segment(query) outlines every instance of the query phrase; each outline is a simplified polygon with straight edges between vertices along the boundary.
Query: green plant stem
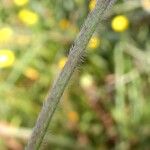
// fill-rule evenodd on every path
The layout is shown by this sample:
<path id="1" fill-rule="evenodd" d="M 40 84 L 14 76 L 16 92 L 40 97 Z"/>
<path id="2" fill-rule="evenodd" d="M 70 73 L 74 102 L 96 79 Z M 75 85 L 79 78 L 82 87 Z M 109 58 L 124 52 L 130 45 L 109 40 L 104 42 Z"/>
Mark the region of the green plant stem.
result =
<path id="1" fill-rule="evenodd" d="M 26 150 L 38 150 L 40 147 L 47 130 L 48 127 L 54 112 L 66 86 L 67 85 L 72 74 L 80 61 L 80 60 L 89 41 L 96 27 L 103 18 L 104 16 L 112 5 L 116 0 L 97 0 L 97 2 L 96 6 L 94 10 L 90 12 L 82 27 L 80 32 L 70 50 L 69 57 L 68 55 L 68 60 L 64 67 L 55 81 L 45 101 L 44 102 L 42 109 L 38 117 L 38 119 L 31 136 L 26 147 Z"/>

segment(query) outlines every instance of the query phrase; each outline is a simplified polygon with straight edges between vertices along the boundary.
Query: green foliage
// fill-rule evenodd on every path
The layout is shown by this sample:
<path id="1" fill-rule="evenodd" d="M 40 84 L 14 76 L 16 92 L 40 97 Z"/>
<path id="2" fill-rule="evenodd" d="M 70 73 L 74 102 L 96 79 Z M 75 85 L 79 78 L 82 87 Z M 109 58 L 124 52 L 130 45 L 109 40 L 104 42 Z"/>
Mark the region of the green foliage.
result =
<path id="1" fill-rule="evenodd" d="M 115 146 L 116 149 L 148 149 L 150 146 L 150 130 L 149 126 L 150 122 L 150 101 L 149 103 L 150 96 L 149 92 L 150 84 L 150 59 L 150 21 L 150 3 L 145 0 L 127 1 L 119 0 L 114 7 L 111 13 L 108 12 L 108 16 L 98 27 L 92 38 L 93 42 L 87 46 L 87 51 L 79 68 L 75 73 L 70 84 L 65 92 L 60 105 L 53 120 L 47 136 L 50 137 L 56 134 L 56 138 L 46 141 L 47 145 L 42 147 L 48 150 L 51 146 L 55 149 L 88 149 L 108 149 L 114 145 L 106 143 L 110 137 L 107 133 L 109 129 L 104 125 L 107 118 L 102 119 L 103 113 L 93 105 L 94 98 L 98 99 L 99 105 L 106 109 L 105 113 L 109 113 L 114 122 L 113 126 L 118 136 Z M 26 127 L 31 129 L 34 126 L 36 119 L 48 90 L 54 79 L 63 67 L 70 46 L 78 33 L 85 18 L 89 11 L 89 5 L 90 1 L 84 0 L 53 0 L 37 1 L 33 0 L 22 6 L 18 6 L 11 0 L 0 0 L 0 50 L 8 49 L 14 53 L 15 57 L 15 61 L 8 67 L 1 67 L 1 64 L 3 60 L 0 54 L 0 125 L 3 121 L 18 128 Z M 27 14 L 22 17 L 24 19 L 19 18 L 18 13 L 24 9 L 28 9 L 33 12 L 39 19 L 29 26 L 29 22 L 34 20 L 34 16 L 31 20 L 23 21 Z M 123 26 L 121 32 L 116 31 L 117 26 L 112 26 L 113 19 L 120 15 L 124 17 L 129 24 L 127 26 L 122 20 L 118 27 Z M 4 139 L 0 140 L 0 149 L 6 149 L 7 145 Z M 9 31 L 1 32 L 4 27 L 9 28 L 12 32 Z M 7 64 L 11 58 L 8 55 L 8 60 L 3 62 Z M 96 91 L 91 93 L 88 91 Z M 92 94 L 89 97 L 88 93 Z"/>

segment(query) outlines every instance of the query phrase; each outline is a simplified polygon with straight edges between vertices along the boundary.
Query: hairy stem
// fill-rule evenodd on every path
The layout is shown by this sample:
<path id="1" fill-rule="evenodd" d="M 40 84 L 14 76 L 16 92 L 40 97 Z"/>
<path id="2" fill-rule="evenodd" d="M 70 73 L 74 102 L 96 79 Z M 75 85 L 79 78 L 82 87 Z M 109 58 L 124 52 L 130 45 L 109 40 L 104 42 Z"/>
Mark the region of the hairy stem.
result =
<path id="1" fill-rule="evenodd" d="M 107 11 L 110 7 L 116 0 L 97 0 L 97 2 L 96 6 L 94 10 L 90 12 L 82 27 L 80 32 L 77 37 L 72 46 L 69 53 L 68 60 L 64 67 L 55 81 L 45 101 L 44 102 L 42 109 L 38 117 L 38 119 L 27 145 L 26 150 L 37 150 L 39 149 L 45 135 L 50 122 L 54 112 L 66 86 L 67 85 L 72 74 L 80 61 L 80 60 L 89 41 L 96 27 Z"/>

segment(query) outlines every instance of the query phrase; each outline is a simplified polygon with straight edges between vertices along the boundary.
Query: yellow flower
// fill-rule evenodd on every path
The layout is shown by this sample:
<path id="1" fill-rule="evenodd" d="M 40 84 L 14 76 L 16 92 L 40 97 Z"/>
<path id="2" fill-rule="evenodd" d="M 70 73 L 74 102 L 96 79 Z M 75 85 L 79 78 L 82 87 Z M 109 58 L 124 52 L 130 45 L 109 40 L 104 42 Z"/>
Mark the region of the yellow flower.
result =
<path id="1" fill-rule="evenodd" d="M 0 43 L 4 43 L 8 42 L 12 39 L 13 31 L 10 27 L 2 27 L 4 28 L 0 28 Z"/>
<path id="2" fill-rule="evenodd" d="M 27 4 L 29 1 L 30 0 L 13 0 L 14 4 L 18 6 L 22 6 Z"/>
<path id="3" fill-rule="evenodd" d="M 69 121 L 74 123 L 78 122 L 79 118 L 78 114 L 76 114 L 78 113 L 74 111 L 70 111 L 68 114 L 68 117 Z"/>
<path id="4" fill-rule="evenodd" d="M 0 51 L 0 68 L 4 68 L 9 67 L 13 65 L 15 60 L 15 56 L 13 52 L 13 51 L 7 49 L 3 49 L 1 50 Z"/>
<path id="5" fill-rule="evenodd" d="M 88 44 L 88 48 L 93 49 L 95 49 L 100 46 L 100 39 L 97 37 L 92 37 L 89 42 Z"/>
<path id="6" fill-rule="evenodd" d="M 147 11 L 148 12 L 150 12 L 150 0 L 141 0 L 141 2 L 143 9 Z"/>
<path id="7" fill-rule="evenodd" d="M 70 25 L 70 24 L 69 20 L 65 19 L 61 19 L 63 20 L 60 20 L 59 25 L 62 30 L 63 30 L 67 29 Z"/>
<path id="8" fill-rule="evenodd" d="M 115 17 L 114 17 L 111 24 L 113 30 L 117 32 L 121 32 L 125 31 L 128 27 L 129 25 L 129 21 L 127 17 L 123 15 L 119 15 Z"/>
<path id="9" fill-rule="evenodd" d="M 37 23 L 39 19 L 39 18 L 38 14 L 30 10 L 26 9 L 22 9 L 19 13 L 18 16 L 21 21 L 26 25 L 31 26 L 37 24 Z"/>
<path id="10" fill-rule="evenodd" d="M 26 69 L 24 73 L 24 75 L 28 78 L 32 80 L 37 80 L 39 77 L 39 72 L 35 69 L 30 67 Z"/>
<path id="11" fill-rule="evenodd" d="M 86 75 L 81 76 L 80 81 L 80 86 L 83 88 L 87 88 L 91 86 L 92 86 L 93 82 L 94 82 L 92 76 L 88 74 L 84 74 Z"/>
<path id="12" fill-rule="evenodd" d="M 96 4 L 96 0 L 90 0 L 89 7 L 90 12 L 91 11 L 95 8 Z"/>
<path id="13" fill-rule="evenodd" d="M 67 60 L 67 57 L 64 57 L 59 60 L 58 65 L 59 69 L 62 69 L 64 66 Z"/>

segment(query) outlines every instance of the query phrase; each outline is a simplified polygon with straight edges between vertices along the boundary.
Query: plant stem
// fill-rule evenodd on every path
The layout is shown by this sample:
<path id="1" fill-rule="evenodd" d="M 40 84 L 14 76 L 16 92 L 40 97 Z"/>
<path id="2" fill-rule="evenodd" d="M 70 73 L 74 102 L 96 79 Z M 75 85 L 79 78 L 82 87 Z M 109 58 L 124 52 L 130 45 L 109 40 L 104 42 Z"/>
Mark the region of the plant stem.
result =
<path id="1" fill-rule="evenodd" d="M 26 150 L 38 150 L 40 147 L 47 130 L 48 127 L 54 112 L 61 97 L 63 93 L 65 88 L 69 81 L 72 74 L 80 61 L 80 60 L 89 41 L 96 27 L 102 19 L 103 17 L 107 12 L 107 11 L 110 7 L 116 0 L 97 0 L 97 2 L 96 6 L 94 10 L 90 12 L 82 27 L 80 32 L 77 37 L 72 46 L 69 53 L 68 60 L 64 67 L 55 81 L 52 87 L 51 92 L 49 92 L 47 97 L 43 104 L 43 106 L 38 118 L 37 122 L 34 128 L 31 136 L 29 140 L 27 145 Z"/>

